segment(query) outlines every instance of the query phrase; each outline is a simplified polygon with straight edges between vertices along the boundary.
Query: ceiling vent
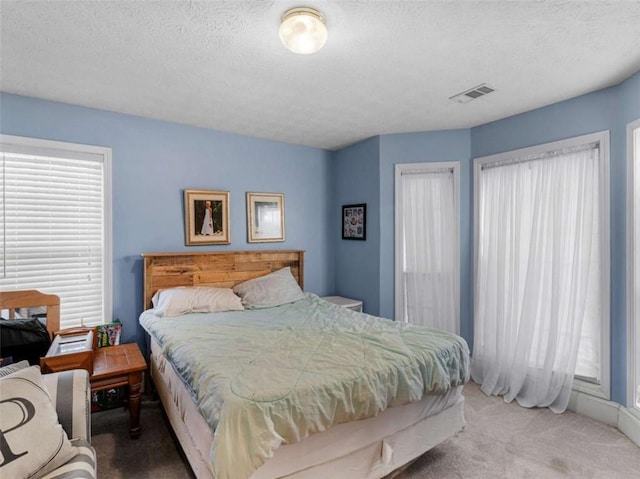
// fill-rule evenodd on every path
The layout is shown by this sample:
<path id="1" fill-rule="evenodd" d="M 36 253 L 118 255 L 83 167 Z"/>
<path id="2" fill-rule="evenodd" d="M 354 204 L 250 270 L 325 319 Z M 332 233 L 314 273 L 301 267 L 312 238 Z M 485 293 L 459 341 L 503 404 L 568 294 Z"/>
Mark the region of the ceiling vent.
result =
<path id="1" fill-rule="evenodd" d="M 486 95 L 496 90 L 490 87 L 483 83 L 477 86 L 465 91 L 455 95 L 449 98 L 451 100 L 460 103 L 467 103 L 471 101 Z"/>

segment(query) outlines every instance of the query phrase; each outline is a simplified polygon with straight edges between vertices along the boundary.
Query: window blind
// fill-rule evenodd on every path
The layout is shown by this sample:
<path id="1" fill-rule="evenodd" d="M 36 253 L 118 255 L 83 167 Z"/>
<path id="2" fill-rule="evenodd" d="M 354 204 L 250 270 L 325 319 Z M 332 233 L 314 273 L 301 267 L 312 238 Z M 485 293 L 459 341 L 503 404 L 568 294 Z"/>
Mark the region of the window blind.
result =
<path id="1" fill-rule="evenodd" d="M 99 154 L 95 159 L 79 154 L 76 159 L 57 156 L 40 156 L 5 152 L 0 154 L 0 260 L 0 287 L 4 290 L 36 289 L 46 293 L 59 295 L 61 302 L 61 328 L 95 324 L 104 322 L 105 257 L 104 206 L 105 166 Z"/>

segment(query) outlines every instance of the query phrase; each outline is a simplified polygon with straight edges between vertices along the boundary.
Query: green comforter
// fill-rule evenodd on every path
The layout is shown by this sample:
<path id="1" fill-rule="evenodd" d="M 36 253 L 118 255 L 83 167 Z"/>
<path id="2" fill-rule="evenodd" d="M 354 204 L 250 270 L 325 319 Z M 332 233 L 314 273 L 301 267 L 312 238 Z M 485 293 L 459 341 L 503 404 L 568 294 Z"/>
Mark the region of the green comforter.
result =
<path id="1" fill-rule="evenodd" d="M 215 432 L 210 459 L 216 479 L 244 479 L 265 462 L 281 444 L 290 444 L 339 423 L 375 416 L 386 408 L 418 400 L 425 394 L 439 394 L 468 381 L 469 359 L 468 346 L 462 338 L 439 330 L 405 324 L 354 312 L 329 303 L 309 293 L 304 300 L 269 309 L 207 314 L 191 314 L 175 318 L 161 318 L 145 312 L 140 319 L 142 325 L 163 347 L 164 353 L 189 388 L 201 413 Z"/>

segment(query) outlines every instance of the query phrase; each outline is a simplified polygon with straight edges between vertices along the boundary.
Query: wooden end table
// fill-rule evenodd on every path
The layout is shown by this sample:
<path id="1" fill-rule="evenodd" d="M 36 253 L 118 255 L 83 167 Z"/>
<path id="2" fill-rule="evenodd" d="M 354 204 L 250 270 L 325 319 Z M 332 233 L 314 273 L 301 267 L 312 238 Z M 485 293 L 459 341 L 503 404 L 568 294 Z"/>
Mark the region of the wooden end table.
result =
<path id="1" fill-rule="evenodd" d="M 92 392 L 124 386 L 129 386 L 130 435 L 133 438 L 138 438 L 141 432 L 140 419 L 140 395 L 142 380 L 142 373 L 147 369 L 147 364 L 136 343 L 130 343 L 121 345 L 98 348 L 95 352 L 93 372 L 90 378 Z"/>

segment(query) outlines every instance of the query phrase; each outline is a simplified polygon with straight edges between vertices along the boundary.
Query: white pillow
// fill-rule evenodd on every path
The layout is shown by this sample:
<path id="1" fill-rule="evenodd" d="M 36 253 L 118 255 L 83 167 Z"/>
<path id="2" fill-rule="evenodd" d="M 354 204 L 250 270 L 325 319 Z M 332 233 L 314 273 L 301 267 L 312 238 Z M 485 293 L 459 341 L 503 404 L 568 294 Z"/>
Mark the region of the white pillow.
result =
<path id="1" fill-rule="evenodd" d="M 0 426 L 5 444 L 5 448 L 0 466 L 0 475 L 4 477 L 36 479 L 61 466 L 73 457 L 74 449 L 58 421 L 58 417 L 50 396 L 45 387 L 38 366 L 32 366 L 18 371 L 0 379 Z"/>
<path id="2" fill-rule="evenodd" d="M 152 299 L 154 309 L 154 313 L 158 316 L 168 316 L 172 317 L 190 313 L 203 312 L 215 312 L 244 310 L 240 298 L 229 288 L 199 287 L 177 287 L 156 292 Z"/>
<path id="3" fill-rule="evenodd" d="M 242 298 L 242 304 L 248 309 L 272 307 L 297 301 L 304 298 L 304 294 L 297 282 L 291 273 L 290 266 L 254 279 L 246 281 L 235 286 L 232 290 Z"/>

